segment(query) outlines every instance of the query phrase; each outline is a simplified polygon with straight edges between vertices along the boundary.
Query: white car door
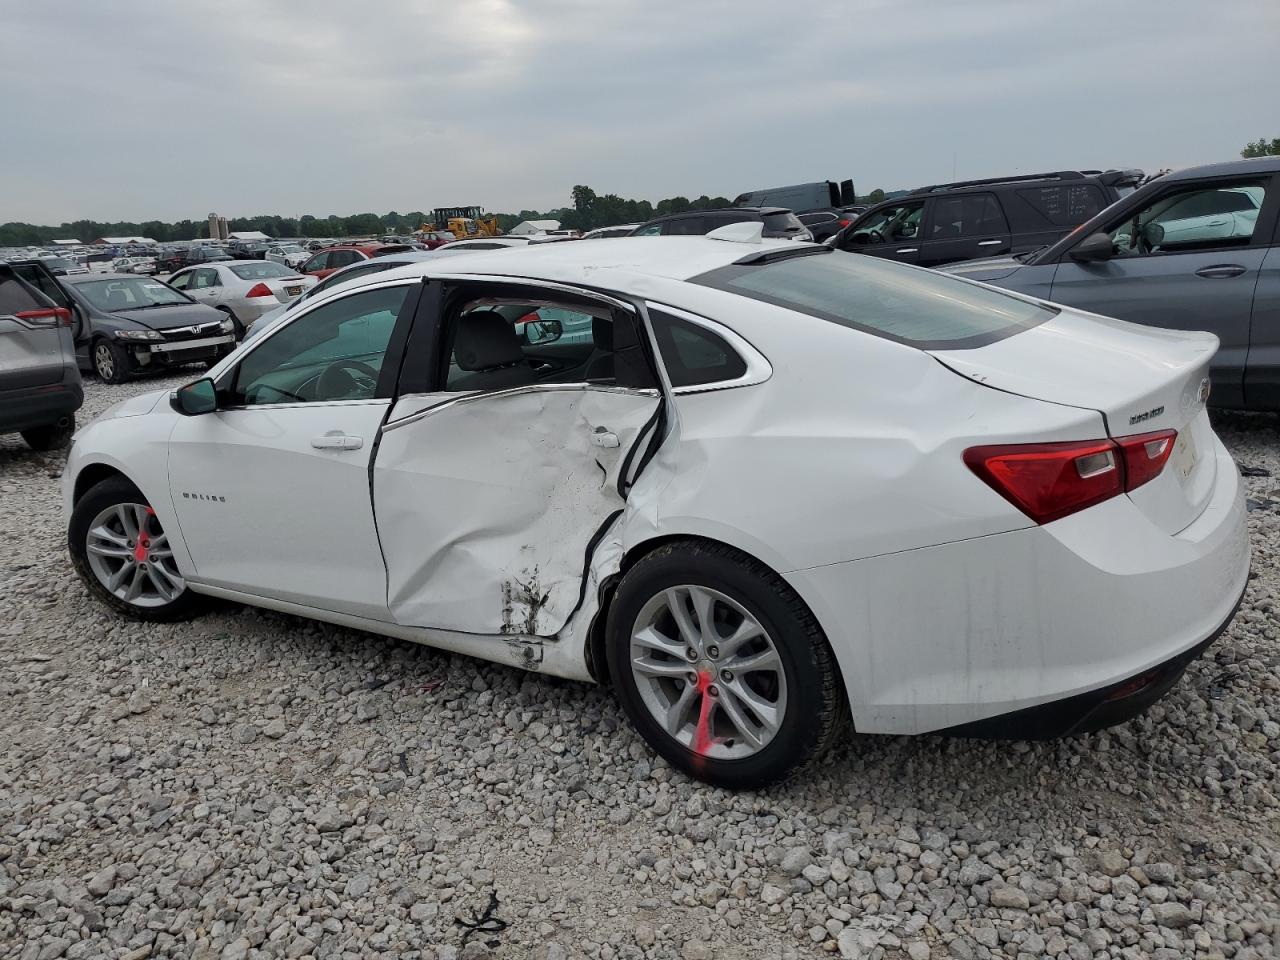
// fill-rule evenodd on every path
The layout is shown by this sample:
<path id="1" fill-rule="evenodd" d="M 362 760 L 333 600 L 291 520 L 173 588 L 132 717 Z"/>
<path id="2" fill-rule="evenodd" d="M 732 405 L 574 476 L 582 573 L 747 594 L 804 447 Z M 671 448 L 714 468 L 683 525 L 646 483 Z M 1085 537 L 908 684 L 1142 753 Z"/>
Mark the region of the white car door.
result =
<path id="1" fill-rule="evenodd" d="M 170 439 L 169 478 L 179 522 L 201 583 L 360 616 L 387 619 L 386 578 L 370 501 L 369 467 L 399 365 L 399 348 L 417 300 L 418 281 L 403 281 L 360 291 L 306 310 L 251 344 L 239 361 L 218 375 L 219 410 L 181 419 Z"/>
<path id="2" fill-rule="evenodd" d="M 212 306 L 219 302 L 222 292 L 221 282 L 217 269 L 210 267 L 203 267 L 192 270 L 190 274 L 191 278 L 185 292 L 190 296 L 202 303 Z"/>
<path id="3" fill-rule="evenodd" d="M 373 470 L 374 504 L 388 576 L 388 605 L 399 624 L 479 634 L 547 637 L 558 632 L 581 602 L 588 553 L 619 513 L 657 427 L 662 399 L 644 350 L 639 347 L 641 320 L 621 304 L 504 285 L 463 283 L 447 291 L 442 336 L 425 341 L 446 345 L 429 358 L 407 353 L 401 396 L 385 424 Z M 595 338 L 558 349 L 545 324 L 522 324 L 545 342 L 532 344 L 515 333 L 514 322 L 539 305 L 591 315 Z M 410 380 L 414 370 L 435 371 L 415 394 Z M 447 352 L 448 364 L 435 358 Z"/>

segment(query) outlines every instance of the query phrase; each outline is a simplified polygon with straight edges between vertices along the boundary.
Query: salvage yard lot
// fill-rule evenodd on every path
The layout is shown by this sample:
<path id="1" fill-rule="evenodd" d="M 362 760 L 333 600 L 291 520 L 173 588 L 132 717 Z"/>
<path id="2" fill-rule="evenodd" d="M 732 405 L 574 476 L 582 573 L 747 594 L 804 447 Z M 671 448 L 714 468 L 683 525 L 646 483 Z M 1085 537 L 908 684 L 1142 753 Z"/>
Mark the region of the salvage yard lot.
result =
<path id="1" fill-rule="evenodd" d="M 836 955 L 902 957 L 1262 957 L 1280 954 L 1280 656 L 1276 641 L 1277 543 L 1280 532 L 1280 419 L 1223 414 L 1214 425 L 1249 477 L 1254 574 L 1235 622 L 1167 698 L 1139 719 L 1109 732 L 1046 744 L 846 736 L 829 762 L 782 787 L 736 795 L 689 780 L 659 762 L 625 722 L 609 692 L 277 614 L 226 605 L 186 625 L 127 623 L 91 600 L 69 566 L 57 481 L 64 453 L 32 454 L 17 437 L 0 438 L 0 522 L 9 548 L 0 564 L 0 738 L 0 955 L 24 957 L 264 956 L 759 957 Z M 189 380 L 190 376 L 109 386 L 87 381 L 82 424 L 122 397 Z M 470 935 L 454 920 L 484 911 L 493 890 L 505 930 Z M 1081 630 L 1107 630 L 1081 610 Z"/>

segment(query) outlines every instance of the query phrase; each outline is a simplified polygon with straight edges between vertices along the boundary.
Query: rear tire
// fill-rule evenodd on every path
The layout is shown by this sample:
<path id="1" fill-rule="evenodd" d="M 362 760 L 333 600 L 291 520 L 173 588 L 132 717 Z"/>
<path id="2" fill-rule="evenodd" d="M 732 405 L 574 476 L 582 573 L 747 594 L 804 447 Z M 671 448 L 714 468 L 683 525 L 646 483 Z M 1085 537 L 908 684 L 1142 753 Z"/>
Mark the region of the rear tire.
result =
<path id="1" fill-rule="evenodd" d="M 844 695 L 834 656 L 819 625 L 799 596 L 773 571 L 748 556 L 721 544 L 691 540 L 664 544 L 637 562 L 624 576 L 608 613 L 606 658 L 619 700 L 638 731 L 659 754 L 692 777 L 731 789 L 757 788 L 788 778 L 824 753 L 840 729 L 845 710 Z M 710 631 L 701 624 L 704 613 L 710 622 Z"/>
<path id="2" fill-rule="evenodd" d="M 91 360 L 95 374 L 104 382 L 113 384 L 125 381 L 132 372 L 133 364 L 126 350 L 104 338 L 99 338 L 91 344 Z"/>
<path id="3" fill-rule="evenodd" d="M 63 448 L 68 444 L 76 428 L 74 415 L 68 415 L 65 425 L 51 424 L 26 430 L 20 432 L 23 439 L 34 451 L 46 451 Z"/>
<path id="4" fill-rule="evenodd" d="M 73 566 L 93 596 L 118 613 L 135 620 L 164 622 L 187 619 L 201 611 L 204 599 L 191 591 L 178 573 L 167 537 L 142 493 L 125 478 L 117 476 L 99 482 L 74 505 L 68 531 L 68 544 Z"/>

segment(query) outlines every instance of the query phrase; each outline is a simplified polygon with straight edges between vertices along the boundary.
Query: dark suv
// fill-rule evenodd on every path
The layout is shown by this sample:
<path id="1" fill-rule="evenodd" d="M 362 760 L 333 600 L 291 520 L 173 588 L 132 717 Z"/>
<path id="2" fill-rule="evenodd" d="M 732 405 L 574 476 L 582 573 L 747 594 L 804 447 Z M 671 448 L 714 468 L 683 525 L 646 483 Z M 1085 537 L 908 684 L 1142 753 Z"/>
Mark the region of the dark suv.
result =
<path id="1" fill-rule="evenodd" d="M 1068 171 L 933 185 L 871 207 L 828 242 L 839 249 L 930 267 L 975 258 L 1029 252 L 1050 244 L 1136 188 L 1145 177 L 1141 169 L 1101 171 Z"/>
<path id="2" fill-rule="evenodd" d="M 35 450 L 48 450 L 66 445 L 75 430 L 75 413 L 84 399 L 73 347 L 70 310 L 61 307 L 23 279 L 16 268 L 0 260 L 0 433 L 18 432 Z M 56 282 L 38 260 L 26 269 L 41 273 L 44 281 L 56 287 Z"/>
<path id="3" fill-rule="evenodd" d="M 693 210 L 653 219 L 635 229 L 629 236 L 704 235 L 731 223 L 756 221 L 764 224 L 763 236 L 767 237 L 809 241 L 813 239 L 812 234 L 790 209 L 775 207 L 730 207 L 711 210 Z"/>

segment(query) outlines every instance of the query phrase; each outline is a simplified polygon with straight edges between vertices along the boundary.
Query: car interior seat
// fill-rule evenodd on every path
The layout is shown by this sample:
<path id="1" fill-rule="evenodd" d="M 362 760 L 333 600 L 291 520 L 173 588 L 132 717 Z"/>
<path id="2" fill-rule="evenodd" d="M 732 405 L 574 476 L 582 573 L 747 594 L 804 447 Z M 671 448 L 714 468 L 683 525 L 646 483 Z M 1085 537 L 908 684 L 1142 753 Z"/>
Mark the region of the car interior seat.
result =
<path id="1" fill-rule="evenodd" d="M 594 350 L 587 362 L 584 379 L 588 381 L 615 380 L 615 359 L 613 349 L 613 325 L 611 319 L 592 317 L 592 335 Z"/>
<path id="2" fill-rule="evenodd" d="M 489 390 L 526 385 L 536 382 L 537 377 L 523 354 L 519 339 L 511 323 L 495 311 L 482 310 L 469 313 L 461 317 L 455 337 L 453 353 L 453 361 L 465 375 L 450 379 L 449 388 L 453 390 Z"/>

